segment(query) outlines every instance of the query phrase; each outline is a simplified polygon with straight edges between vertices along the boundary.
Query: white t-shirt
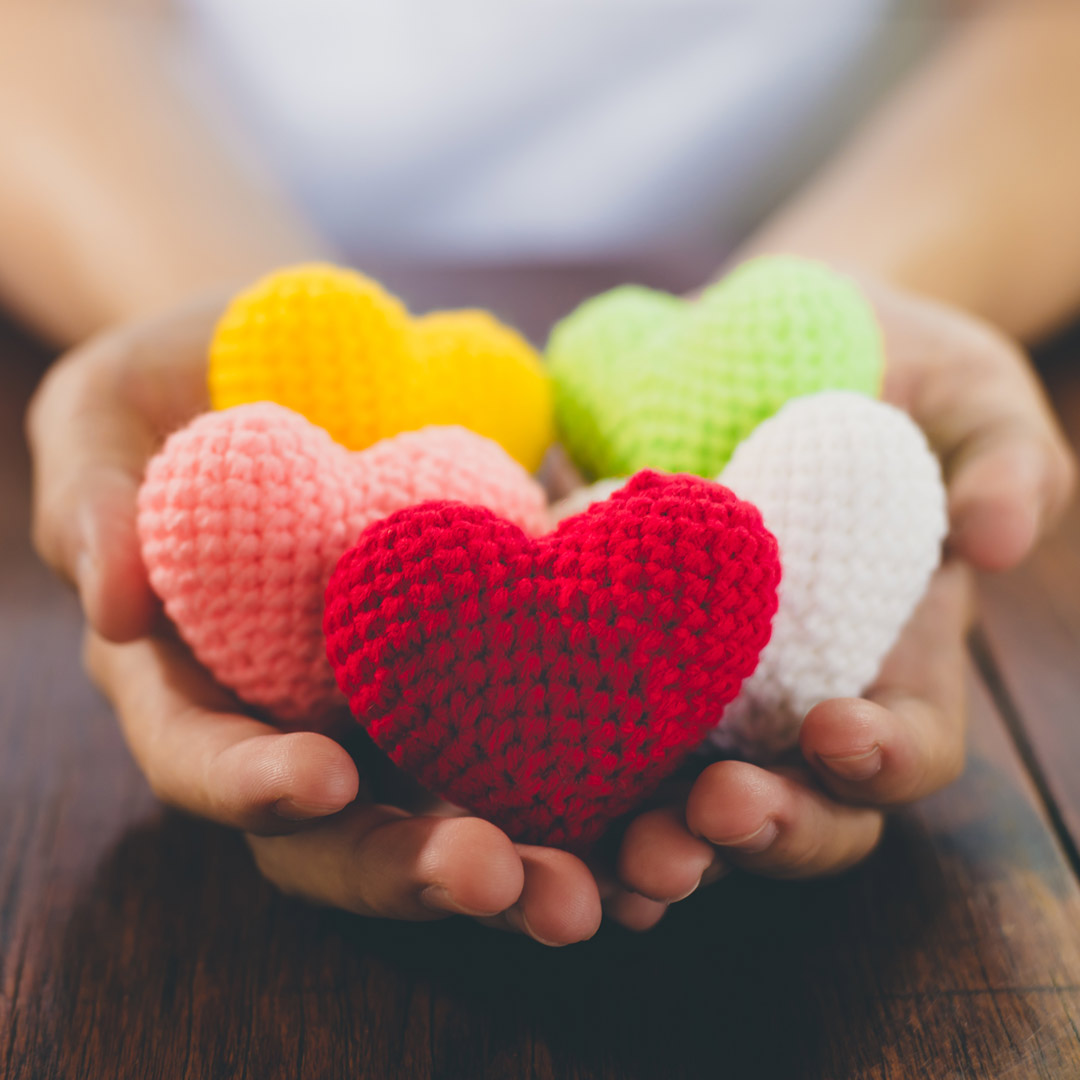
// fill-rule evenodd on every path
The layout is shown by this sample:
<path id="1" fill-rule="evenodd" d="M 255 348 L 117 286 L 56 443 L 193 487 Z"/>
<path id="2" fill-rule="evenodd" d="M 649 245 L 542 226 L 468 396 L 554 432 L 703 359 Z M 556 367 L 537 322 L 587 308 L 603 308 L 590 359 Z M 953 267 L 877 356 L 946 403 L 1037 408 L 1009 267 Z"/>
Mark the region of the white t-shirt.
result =
<path id="1" fill-rule="evenodd" d="M 638 249 L 709 230 L 721 241 L 732 242 L 795 182 L 872 96 L 870 89 L 924 31 L 927 21 L 898 0 L 187 0 L 194 37 L 236 112 L 274 168 L 325 229 L 348 249 L 461 257 L 595 254 Z"/>

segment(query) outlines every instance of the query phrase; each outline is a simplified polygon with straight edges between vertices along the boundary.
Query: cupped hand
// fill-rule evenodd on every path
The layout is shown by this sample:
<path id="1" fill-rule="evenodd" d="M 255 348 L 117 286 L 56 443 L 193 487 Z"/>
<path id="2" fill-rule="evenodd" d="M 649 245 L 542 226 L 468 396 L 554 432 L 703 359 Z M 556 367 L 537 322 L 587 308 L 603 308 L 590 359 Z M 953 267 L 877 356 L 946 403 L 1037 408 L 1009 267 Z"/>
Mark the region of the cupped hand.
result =
<path id="1" fill-rule="evenodd" d="M 556 945 L 590 937 L 601 918 L 598 885 L 581 861 L 564 852 L 513 844 L 497 828 L 439 803 L 405 808 L 374 802 L 348 751 L 324 733 L 280 731 L 245 714 L 165 629 L 145 575 L 135 528 L 135 498 L 146 461 L 167 434 L 206 407 L 205 348 L 222 302 L 215 300 L 109 335 L 69 355 L 46 377 L 28 421 L 35 468 L 35 540 L 44 558 L 77 586 L 89 624 L 87 666 L 115 705 L 133 754 L 164 802 L 246 831 L 260 870 L 283 890 L 361 913 L 416 919 L 462 912 Z M 883 808 L 921 797 L 955 777 L 963 763 L 964 635 L 970 615 L 970 576 L 960 560 L 992 570 L 1019 562 L 1066 500 L 1073 482 L 1073 463 L 1024 355 L 989 328 L 941 306 L 878 286 L 872 290 L 886 334 L 889 359 L 885 397 L 911 412 L 931 438 L 950 481 L 951 556 L 865 699 L 824 702 L 808 714 L 801 736 L 802 761 L 798 766 L 766 769 L 739 762 L 716 762 L 699 776 L 684 802 L 640 815 L 627 829 L 617 864 L 622 887 L 605 887 L 608 914 L 632 928 L 654 924 L 669 904 L 733 865 L 782 878 L 834 872 L 865 856 L 878 841 Z"/>
<path id="2" fill-rule="evenodd" d="M 582 861 L 562 851 L 515 844 L 495 826 L 428 799 L 402 800 L 403 806 L 378 803 L 349 752 L 329 734 L 311 731 L 284 732 L 251 716 L 200 667 L 168 628 L 146 578 L 136 528 L 136 499 L 146 463 L 167 434 L 207 408 L 206 351 L 223 299 L 213 298 L 160 318 L 104 335 L 62 359 L 46 377 L 32 404 L 27 423 L 34 468 L 34 539 L 41 556 L 76 587 L 87 619 L 86 666 L 115 708 L 129 747 L 157 796 L 174 807 L 244 831 L 262 874 L 286 892 L 362 914 L 404 919 L 431 919 L 462 912 L 551 944 L 565 944 L 592 936 L 602 918 L 597 885 Z"/>
<path id="3" fill-rule="evenodd" d="M 705 768 L 684 798 L 638 816 L 627 828 L 618 856 L 619 888 L 605 900 L 608 911 L 639 929 L 654 925 L 670 905 L 734 866 L 776 877 L 805 877 L 839 872 L 871 853 L 881 834 L 884 809 L 920 799 L 954 780 L 963 769 L 965 712 L 965 638 L 972 616 L 972 569 L 1005 570 L 1023 559 L 1066 504 L 1075 483 L 1075 462 L 1024 352 L 991 327 L 959 311 L 871 280 L 865 283 L 884 331 L 887 359 L 883 398 L 908 411 L 925 431 L 941 461 L 947 481 L 950 525 L 946 560 L 865 698 L 823 701 L 807 714 L 800 735 L 800 760 L 767 768 L 736 761 L 720 761 Z"/>

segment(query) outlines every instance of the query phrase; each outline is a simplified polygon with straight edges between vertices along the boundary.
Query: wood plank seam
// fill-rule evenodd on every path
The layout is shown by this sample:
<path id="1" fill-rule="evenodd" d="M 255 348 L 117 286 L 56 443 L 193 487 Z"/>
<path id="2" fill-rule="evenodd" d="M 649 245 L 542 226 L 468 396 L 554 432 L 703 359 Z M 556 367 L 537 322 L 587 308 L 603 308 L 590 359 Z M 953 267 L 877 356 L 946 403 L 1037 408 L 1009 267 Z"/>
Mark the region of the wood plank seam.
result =
<path id="1" fill-rule="evenodd" d="M 969 652 L 982 680 L 994 703 L 1012 742 L 1035 788 L 1044 813 L 1074 875 L 1080 880 L 1080 852 L 1052 794 L 1049 783 L 1037 753 L 1026 733 L 1021 714 L 1000 672 L 991 647 L 981 627 L 977 626 L 968 637 Z"/>

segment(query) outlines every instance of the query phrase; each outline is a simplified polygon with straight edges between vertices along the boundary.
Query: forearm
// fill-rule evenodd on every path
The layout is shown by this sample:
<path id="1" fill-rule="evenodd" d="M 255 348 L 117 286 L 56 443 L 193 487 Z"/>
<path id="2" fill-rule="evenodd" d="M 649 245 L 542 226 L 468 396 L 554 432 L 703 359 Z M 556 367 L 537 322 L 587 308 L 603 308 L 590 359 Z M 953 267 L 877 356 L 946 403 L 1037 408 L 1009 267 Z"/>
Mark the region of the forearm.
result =
<path id="1" fill-rule="evenodd" d="M 169 44 L 160 16 L 152 12 L 118 14 L 109 3 L 68 4 L 41 0 L 10 5 L 0 15 L 0 139 L 5 152 L 0 176 L 0 301 L 58 344 L 70 344 L 107 325 L 168 305 L 188 293 L 250 276 L 279 263 L 321 254 L 321 242 L 251 162 L 231 148 L 170 76 Z"/>
<path id="2" fill-rule="evenodd" d="M 1080 309 L 1080 5 L 1068 0 L 1015 0 L 990 6 L 984 14 L 963 25 L 924 70 L 897 95 L 818 181 L 771 221 L 748 245 L 747 252 L 787 250 L 857 267 L 981 315 L 1022 340 L 1037 339 Z"/>

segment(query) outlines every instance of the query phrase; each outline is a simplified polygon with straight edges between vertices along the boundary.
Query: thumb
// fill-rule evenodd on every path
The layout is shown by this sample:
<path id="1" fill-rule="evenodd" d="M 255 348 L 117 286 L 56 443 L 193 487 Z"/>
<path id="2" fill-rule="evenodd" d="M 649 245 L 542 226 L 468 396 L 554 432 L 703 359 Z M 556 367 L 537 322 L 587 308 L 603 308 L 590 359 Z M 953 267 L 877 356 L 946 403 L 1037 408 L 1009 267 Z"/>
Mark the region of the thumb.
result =
<path id="1" fill-rule="evenodd" d="M 58 522 L 59 538 L 88 622 L 106 639 L 114 641 L 132 640 L 149 632 L 154 621 L 158 605 L 148 581 L 136 527 L 136 502 L 141 473 L 135 472 L 108 465 L 94 465 L 75 471 L 73 482 L 80 485 L 77 508 L 72 524 Z"/>
<path id="2" fill-rule="evenodd" d="M 880 288 L 869 291 L 883 328 L 889 360 L 886 372 L 884 398 L 908 410 L 925 432 L 943 464 L 949 489 L 950 549 L 983 571 L 1007 569 L 1022 560 L 1060 513 L 1073 490 L 1075 471 L 1072 455 L 1033 368 L 1020 348 L 986 323 L 937 302 Z"/>
<path id="3" fill-rule="evenodd" d="M 33 533 L 36 549 L 46 562 L 77 587 L 88 622 L 102 637 L 115 642 L 129 641 L 150 632 L 158 607 L 146 577 L 136 526 L 136 501 L 146 462 L 156 449 L 162 435 L 206 407 L 205 347 L 218 306 L 202 303 L 171 315 L 103 336 L 65 357 L 47 374 L 28 411 L 27 429 L 34 469 Z"/>
<path id="4" fill-rule="evenodd" d="M 36 550 L 51 567 L 77 587 L 87 620 L 105 639 L 128 641 L 149 631 L 156 607 L 142 563 L 135 522 L 137 493 L 145 460 L 153 448 L 152 434 L 136 416 L 120 407 L 101 378 L 73 368 L 74 356 L 52 371 L 36 396 L 28 416 L 28 434 L 34 461 L 33 533 Z"/>

